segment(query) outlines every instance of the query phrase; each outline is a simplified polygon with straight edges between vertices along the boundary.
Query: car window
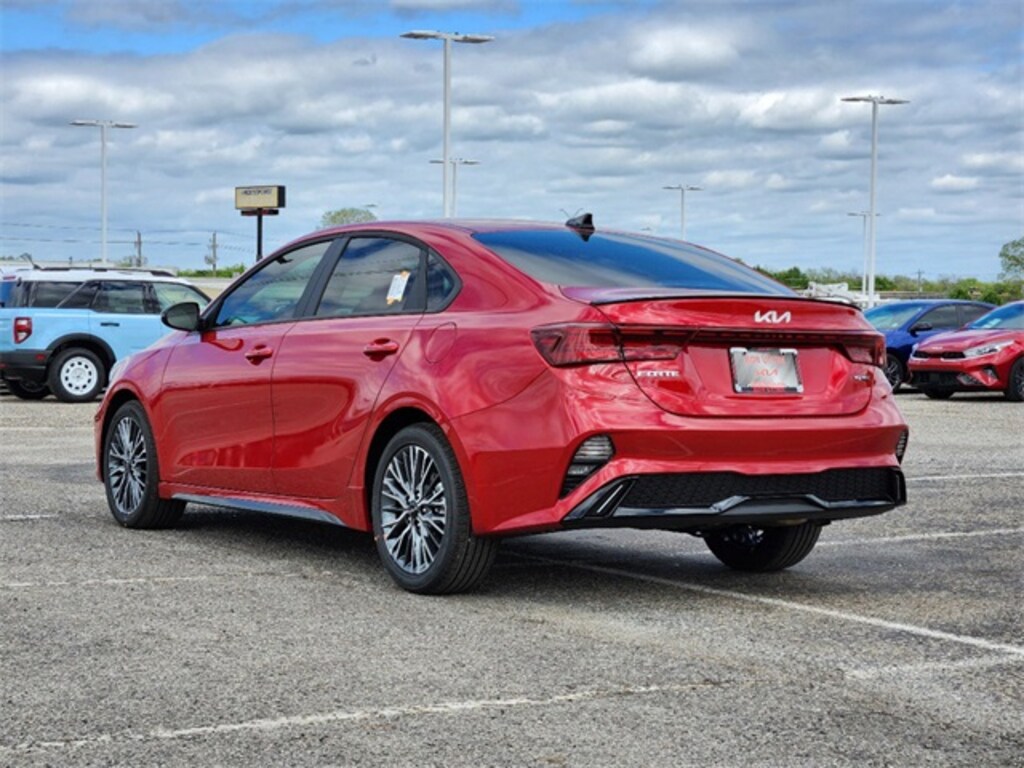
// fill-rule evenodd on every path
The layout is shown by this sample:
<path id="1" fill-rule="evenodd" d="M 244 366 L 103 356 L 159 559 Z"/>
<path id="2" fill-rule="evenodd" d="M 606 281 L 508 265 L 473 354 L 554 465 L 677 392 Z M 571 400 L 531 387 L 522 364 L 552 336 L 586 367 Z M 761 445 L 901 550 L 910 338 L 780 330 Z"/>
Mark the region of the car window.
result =
<path id="1" fill-rule="evenodd" d="M 72 281 L 32 281 L 23 281 L 12 297 L 11 306 L 57 307 L 80 283 Z"/>
<path id="2" fill-rule="evenodd" d="M 882 331 L 895 330 L 900 328 L 921 309 L 921 304 L 895 304 L 893 305 L 880 305 L 867 310 L 864 314 L 866 319 L 878 330 Z"/>
<path id="3" fill-rule="evenodd" d="M 559 230 L 515 230 L 477 233 L 473 237 L 515 267 L 539 281 L 565 286 L 592 287 L 663 287 L 693 290 L 768 294 L 792 296 L 794 292 L 775 281 L 725 256 L 700 248 L 673 241 L 599 232 L 585 237 L 571 229 Z"/>
<path id="4" fill-rule="evenodd" d="M 947 305 L 934 308 L 921 316 L 915 324 L 930 324 L 933 329 L 952 329 L 959 328 L 960 324 L 956 305 Z"/>
<path id="5" fill-rule="evenodd" d="M 974 321 L 991 311 L 992 307 L 973 305 L 961 305 L 962 317 L 962 325 L 965 325 Z"/>
<path id="6" fill-rule="evenodd" d="M 427 311 L 437 311 L 445 307 L 458 290 L 459 284 L 458 278 L 448 265 L 435 254 L 429 252 L 427 260 Z"/>
<path id="7" fill-rule="evenodd" d="M 98 290 L 99 284 L 96 282 L 88 282 L 80 285 L 56 306 L 63 309 L 90 309 L 94 299 Z"/>
<path id="8" fill-rule="evenodd" d="M 320 260 L 332 244 L 329 240 L 284 253 L 270 261 L 231 291 L 219 306 L 214 323 L 215 326 L 244 325 L 285 320 L 293 318 L 300 300 Z"/>
<path id="9" fill-rule="evenodd" d="M 416 284 L 422 257 L 422 249 L 408 242 L 381 237 L 362 237 L 351 239 L 346 246 L 329 279 L 316 312 L 319 317 L 382 315 L 421 310 L 422 304 L 417 295 Z"/>
<path id="10" fill-rule="evenodd" d="M 1015 302 L 994 309 L 971 324 L 971 329 L 985 330 L 989 329 L 1024 330 L 1024 302 Z"/>
<path id="11" fill-rule="evenodd" d="M 174 304 L 185 302 L 196 302 L 202 309 L 209 303 L 208 298 L 198 290 L 188 285 L 173 283 L 153 282 L 152 288 L 161 312 Z"/>
<path id="12" fill-rule="evenodd" d="M 147 314 L 147 309 L 145 285 L 141 282 L 119 281 L 105 281 L 100 283 L 92 304 L 92 309 L 97 312 L 102 312 L 118 314 Z"/>

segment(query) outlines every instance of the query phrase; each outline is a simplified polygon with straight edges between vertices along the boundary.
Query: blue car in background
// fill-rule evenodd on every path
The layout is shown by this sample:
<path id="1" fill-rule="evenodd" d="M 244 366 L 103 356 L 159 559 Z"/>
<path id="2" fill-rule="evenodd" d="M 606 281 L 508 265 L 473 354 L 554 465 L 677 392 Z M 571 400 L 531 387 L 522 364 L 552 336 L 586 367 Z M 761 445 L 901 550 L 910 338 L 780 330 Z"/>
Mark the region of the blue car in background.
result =
<path id="1" fill-rule="evenodd" d="M 891 302 L 871 308 L 864 313 L 867 320 L 885 335 L 887 352 L 885 374 L 894 391 L 898 390 L 902 383 L 908 381 L 908 362 L 913 346 L 937 333 L 958 329 L 992 310 L 994 305 L 983 302 L 950 299 L 930 300 L 923 299 Z"/>

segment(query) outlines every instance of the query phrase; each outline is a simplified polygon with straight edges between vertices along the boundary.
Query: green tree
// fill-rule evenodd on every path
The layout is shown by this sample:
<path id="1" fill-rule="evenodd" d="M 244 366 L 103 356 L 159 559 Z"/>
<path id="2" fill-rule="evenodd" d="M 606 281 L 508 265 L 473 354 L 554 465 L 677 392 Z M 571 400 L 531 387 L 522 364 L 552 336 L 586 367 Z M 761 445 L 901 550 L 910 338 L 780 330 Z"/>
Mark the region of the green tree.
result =
<path id="1" fill-rule="evenodd" d="M 329 227 L 356 223 L 371 222 L 377 220 L 376 216 L 367 208 L 353 208 L 349 207 L 325 212 L 321 219 L 320 226 L 324 228 Z"/>
<path id="2" fill-rule="evenodd" d="M 1015 280 L 1019 281 L 1024 280 L 1024 237 L 1007 243 L 1002 246 L 999 256 L 1002 268 L 1002 277 L 1007 280 Z"/>

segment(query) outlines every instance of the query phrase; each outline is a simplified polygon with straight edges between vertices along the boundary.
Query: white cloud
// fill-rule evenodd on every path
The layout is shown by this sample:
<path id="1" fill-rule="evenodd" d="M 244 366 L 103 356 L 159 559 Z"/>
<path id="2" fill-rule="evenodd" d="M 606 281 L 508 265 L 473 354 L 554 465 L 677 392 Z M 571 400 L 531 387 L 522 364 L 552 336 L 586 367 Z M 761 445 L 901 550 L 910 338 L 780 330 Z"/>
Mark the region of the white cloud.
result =
<path id="1" fill-rule="evenodd" d="M 975 190 L 978 186 L 979 182 L 978 178 L 974 177 L 969 177 L 955 176 L 951 174 L 948 174 L 932 179 L 930 187 L 938 192 L 963 192 Z"/>

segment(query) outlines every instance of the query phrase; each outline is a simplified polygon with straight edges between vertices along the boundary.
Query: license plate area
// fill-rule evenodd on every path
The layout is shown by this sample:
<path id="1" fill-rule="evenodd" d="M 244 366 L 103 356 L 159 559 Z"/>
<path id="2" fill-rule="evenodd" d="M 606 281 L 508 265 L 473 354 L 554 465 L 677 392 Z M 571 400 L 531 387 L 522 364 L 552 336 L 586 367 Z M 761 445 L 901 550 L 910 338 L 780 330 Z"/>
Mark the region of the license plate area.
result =
<path id="1" fill-rule="evenodd" d="M 743 394 L 794 394 L 804 392 L 797 362 L 798 354 L 797 349 L 787 348 L 756 348 L 734 347 L 729 350 L 734 391 Z"/>

